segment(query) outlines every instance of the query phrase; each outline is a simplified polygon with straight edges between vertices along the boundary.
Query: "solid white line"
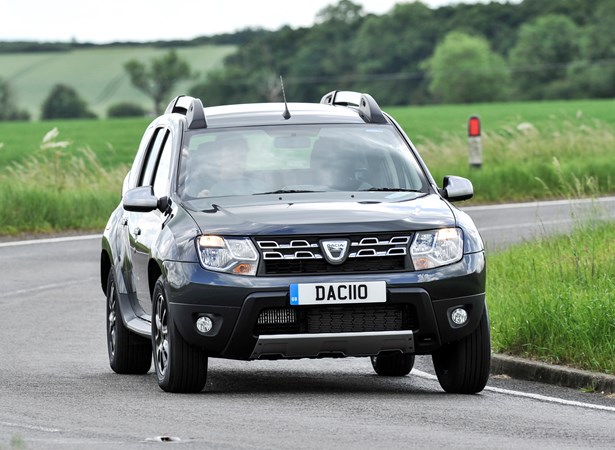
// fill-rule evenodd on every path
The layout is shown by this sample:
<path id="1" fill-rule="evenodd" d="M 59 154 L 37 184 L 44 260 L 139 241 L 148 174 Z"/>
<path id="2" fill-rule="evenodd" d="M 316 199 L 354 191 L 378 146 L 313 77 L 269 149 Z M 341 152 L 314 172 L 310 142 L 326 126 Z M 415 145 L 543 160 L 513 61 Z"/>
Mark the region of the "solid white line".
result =
<path id="1" fill-rule="evenodd" d="M 494 231 L 510 229 L 527 228 L 536 227 L 540 228 L 544 226 L 555 225 L 568 224 L 573 222 L 573 219 L 561 219 L 559 220 L 554 220 L 534 222 L 530 222 L 515 224 L 484 227 L 478 227 L 480 233 L 481 232 Z"/>
<path id="2" fill-rule="evenodd" d="M 552 403 L 569 406 L 574 406 L 589 409 L 600 410 L 604 411 L 615 412 L 615 407 L 611 407 L 563 399 L 536 394 L 510 390 L 487 386 L 483 389 L 487 391 L 511 396 L 527 398 L 544 402 Z M 437 377 L 436 376 L 419 370 L 413 369 L 411 373 L 421 378 L 437 381 Z"/>
<path id="3" fill-rule="evenodd" d="M 19 424 L 8 422 L 6 422 L 0 421 L 0 426 L 3 426 L 16 428 L 20 428 L 37 431 L 41 431 L 49 433 L 56 433 L 62 431 L 59 429 L 46 427 L 38 426 L 23 424 Z"/>
<path id="4" fill-rule="evenodd" d="M 8 242 L 0 243 L 0 248 L 7 247 L 30 245 L 65 242 L 71 242 L 87 240 L 96 239 L 101 239 L 100 233 L 95 235 L 87 235 L 73 236 L 54 238 L 37 239 L 17 241 Z"/>
<path id="5" fill-rule="evenodd" d="M 615 197 L 600 197 L 595 199 L 575 199 L 565 200 L 543 201 L 492 205 L 483 205 L 463 207 L 459 208 L 465 211 L 498 210 L 505 209 L 513 209 L 532 208 L 554 206 L 561 206 L 585 204 L 600 203 L 615 203 Z"/>
<path id="6" fill-rule="evenodd" d="M 70 282 L 56 283 L 43 285 L 25 289 L 0 293 L 0 299 L 5 298 L 46 290 L 51 290 L 59 288 L 65 288 L 69 286 L 81 284 L 85 282 L 99 279 L 96 277 L 89 277 L 83 279 L 77 280 Z"/>

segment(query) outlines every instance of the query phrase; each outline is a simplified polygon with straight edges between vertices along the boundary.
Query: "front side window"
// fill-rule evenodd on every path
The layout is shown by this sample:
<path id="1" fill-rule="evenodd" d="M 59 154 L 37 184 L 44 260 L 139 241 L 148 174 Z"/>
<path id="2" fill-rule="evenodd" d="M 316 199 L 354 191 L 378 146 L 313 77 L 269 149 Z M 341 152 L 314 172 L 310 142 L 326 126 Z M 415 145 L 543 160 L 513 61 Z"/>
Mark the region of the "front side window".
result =
<path id="1" fill-rule="evenodd" d="M 421 169 L 406 144 L 391 125 L 311 125 L 252 127 L 218 130 L 207 130 L 190 133 L 185 140 L 180 169 L 180 194 L 184 199 L 291 192 L 375 191 L 380 190 L 425 191 L 427 184 Z"/>
<path id="2" fill-rule="evenodd" d="M 151 186 L 153 181 L 153 177 L 160 155 L 161 148 L 166 134 L 164 129 L 158 129 L 155 135 L 150 142 L 150 145 L 147 153 L 139 183 L 140 186 Z"/>

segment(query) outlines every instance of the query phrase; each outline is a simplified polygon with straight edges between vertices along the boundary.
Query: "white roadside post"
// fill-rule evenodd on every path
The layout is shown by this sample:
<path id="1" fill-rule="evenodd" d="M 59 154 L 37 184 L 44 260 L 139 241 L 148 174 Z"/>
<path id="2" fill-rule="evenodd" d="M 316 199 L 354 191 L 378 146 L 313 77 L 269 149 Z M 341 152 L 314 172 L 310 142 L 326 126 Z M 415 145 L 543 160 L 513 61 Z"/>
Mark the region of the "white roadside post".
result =
<path id="1" fill-rule="evenodd" d="M 482 150 L 481 127 L 479 116 L 474 115 L 469 118 L 468 125 L 468 146 L 469 164 L 471 168 L 481 168 L 482 164 Z"/>

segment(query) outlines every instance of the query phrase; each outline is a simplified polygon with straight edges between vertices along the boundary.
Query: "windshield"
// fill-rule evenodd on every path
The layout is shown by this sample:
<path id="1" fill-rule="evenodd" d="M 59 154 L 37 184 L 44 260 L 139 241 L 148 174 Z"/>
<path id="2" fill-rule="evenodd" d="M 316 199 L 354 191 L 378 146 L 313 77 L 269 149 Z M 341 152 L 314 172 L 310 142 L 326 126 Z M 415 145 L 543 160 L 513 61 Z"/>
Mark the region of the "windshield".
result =
<path id="1" fill-rule="evenodd" d="M 229 129 L 200 130 L 187 134 L 182 152 L 179 177 L 179 194 L 184 199 L 246 195 L 262 195 L 276 193 L 350 191 L 415 191 L 426 192 L 426 182 L 418 164 L 406 144 L 391 125 L 354 125 L 311 125 L 252 127 Z"/>

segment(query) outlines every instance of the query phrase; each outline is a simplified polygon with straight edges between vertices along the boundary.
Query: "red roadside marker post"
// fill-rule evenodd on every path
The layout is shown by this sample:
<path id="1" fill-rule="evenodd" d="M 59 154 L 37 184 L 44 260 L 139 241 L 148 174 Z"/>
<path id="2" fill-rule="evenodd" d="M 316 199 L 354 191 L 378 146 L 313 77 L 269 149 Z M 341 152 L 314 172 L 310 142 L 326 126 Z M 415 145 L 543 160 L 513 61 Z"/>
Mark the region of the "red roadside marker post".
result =
<path id="1" fill-rule="evenodd" d="M 469 165 L 473 168 L 482 168 L 482 148 L 481 129 L 480 118 L 473 114 L 468 121 L 468 145 Z"/>

